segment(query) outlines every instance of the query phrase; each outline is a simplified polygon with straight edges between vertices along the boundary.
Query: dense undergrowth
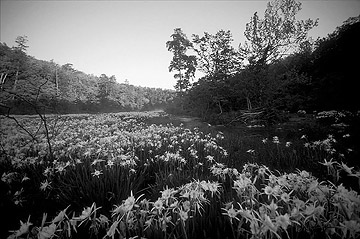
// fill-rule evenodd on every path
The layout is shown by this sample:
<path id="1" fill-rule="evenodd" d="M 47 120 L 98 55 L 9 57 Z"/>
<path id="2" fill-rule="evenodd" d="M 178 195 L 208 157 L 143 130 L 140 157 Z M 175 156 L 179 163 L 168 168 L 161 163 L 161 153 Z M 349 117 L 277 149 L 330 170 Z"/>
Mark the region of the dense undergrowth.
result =
<path id="1" fill-rule="evenodd" d="M 360 224 L 359 169 L 356 163 L 359 149 L 356 143 L 359 131 L 356 127 L 359 116 L 348 112 L 320 112 L 315 116 L 306 116 L 301 124 L 288 123 L 269 127 L 244 127 L 220 128 L 205 124 L 199 128 L 186 128 L 175 120 L 170 121 L 168 115 L 162 112 L 125 113 L 90 115 L 53 115 L 47 117 L 48 138 L 41 120 L 34 116 L 18 116 L 18 122 L 31 133 L 32 137 L 11 120 L 1 118 L 1 151 L 0 167 L 1 211 L 10 212 L 1 218 L 1 237 L 18 238 L 245 238 L 298 238 L 302 237 L 339 238 L 357 238 L 360 234 Z"/>

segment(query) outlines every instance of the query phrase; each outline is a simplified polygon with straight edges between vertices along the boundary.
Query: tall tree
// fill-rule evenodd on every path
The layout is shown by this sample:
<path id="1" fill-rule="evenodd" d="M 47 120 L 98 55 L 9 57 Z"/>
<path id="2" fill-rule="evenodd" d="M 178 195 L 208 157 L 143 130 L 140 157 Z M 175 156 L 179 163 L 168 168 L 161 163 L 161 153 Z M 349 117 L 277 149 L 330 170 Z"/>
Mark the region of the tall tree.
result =
<path id="1" fill-rule="evenodd" d="M 197 54 L 198 58 L 198 69 L 205 74 L 205 78 L 212 78 L 217 80 L 226 78 L 231 75 L 237 72 L 241 65 L 242 60 L 238 52 L 234 48 L 231 44 L 233 40 L 232 35 L 229 31 L 220 30 L 214 36 L 206 32 L 205 31 L 204 36 L 200 37 L 201 36 L 193 34 L 194 49 Z"/>
<path id="2" fill-rule="evenodd" d="M 196 68 L 196 57 L 193 55 L 186 55 L 187 50 L 192 49 L 192 43 L 182 31 L 181 28 L 176 28 L 171 36 L 172 40 L 166 42 L 166 46 L 169 51 L 173 52 L 173 57 L 169 67 L 169 72 L 175 71 L 177 72 L 173 77 L 177 79 L 177 83 L 175 87 L 177 90 L 182 91 L 186 90 L 190 87 L 191 83 L 190 84 L 190 79 L 194 77 Z"/>
<path id="3" fill-rule="evenodd" d="M 278 61 L 278 60 L 287 55 L 304 50 L 304 46 L 310 43 L 308 36 L 309 31 L 318 24 L 318 19 L 314 20 L 309 19 L 305 20 L 297 20 L 296 15 L 301 9 L 301 3 L 294 0 L 273 0 L 268 3 L 262 20 L 258 15 L 256 11 L 249 21 L 246 25 L 245 33 L 246 41 L 244 45 L 240 44 L 239 49 L 242 54 L 249 62 L 247 74 L 247 86 L 245 90 L 248 108 L 251 109 L 253 99 L 256 101 L 258 106 L 264 105 L 266 96 L 278 85 L 278 82 L 269 79 L 267 66 Z M 311 49 L 311 46 L 306 47 Z"/>
<path id="4" fill-rule="evenodd" d="M 308 32 L 318 24 L 318 19 L 314 20 L 309 19 L 305 20 L 297 20 L 296 15 L 301 9 L 301 3 L 294 0 L 274 0 L 269 2 L 265 11 L 263 20 L 259 17 L 256 11 L 250 20 L 250 22 L 246 24 L 246 29 L 244 33 L 247 40 L 244 45 L 240 45 L 240 49 L 245 57 L 249 60 L 250 65 L 264 66 L 275 61 L 286 54 L 296 51 L 300 44 L 308 39 Z"/>
<path id="5" fill-rule="evenodd" d="M 51 61 L 50 59 L 50 63 L 52 70 L 53 68 L 54 81 L 56 88 L 56 94 L 58 97 L 60 93 L 59 88 L 59 77 L 58 73 L 59 65 L 52 59 Z"/>
<path id="6" fill-rule="evenodd" d="M 25 36 L 18 36 L 15 41 L 16 45 L 17 44 L 15 47 L 12 48 L 15 50 L 15 55 L 16 73 L 14 81 L 13 90 L 15 92 L 18 84 L 20 68 L 26 60 L 27 57 L 26 52 L 28 47 L 27 43 L 28 41 L 27 36 L 23 35 Z"/>
<path id="7" fill-rule="evenodd" d="M 29 46 L 27 44 L 28 41 L 27 36 L 23 35 L 24 36 L 18 36 L 15 41 L 16 45 L 17 44 L 14 48 L 16 50 L 18 50 L 22 52 L 26 53 L 27 49 Z"/>

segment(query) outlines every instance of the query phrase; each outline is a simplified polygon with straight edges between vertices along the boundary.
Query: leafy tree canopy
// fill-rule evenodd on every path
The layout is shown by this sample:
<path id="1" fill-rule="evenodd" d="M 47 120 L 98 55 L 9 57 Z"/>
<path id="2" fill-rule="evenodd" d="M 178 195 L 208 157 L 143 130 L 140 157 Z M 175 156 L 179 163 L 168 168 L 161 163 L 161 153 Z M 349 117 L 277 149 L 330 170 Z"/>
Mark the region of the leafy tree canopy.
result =
<path id="1" fill-rule="evenodd" d="M 186 55 L 187 50 L 192 49 L 193 45 L 188 39 L 186 35 L 182 32 L 181 28 L 176 28 L 171 36 L 172 40 L 167 42 L 166 41 L 166 46 L 169 51 L 173 52 L 173 58 L 170 63 L 169 70 L 170 72 L 174 71 L 178 72 L 174 76 L 175 79 L 177 79 L 177 83 L 175 86 L 176 89 L 180 91 L 186 90 L 190 87 L 191 83 L 190 84 L 190 79 L 194 77 L 195 72 L 197 63 L 195 55 Z"/>
<path id="2" fill-rule="evenodd" d="M 294 0 L 274 0 L 269 2 L 265 11 L 263 19 L 258 16 L 257 12 L 251 17 L 250 22 L 246 24 L 246 29 L 244 33 L 247 40 L 244 45 L 240 45 L 240 49 L 245 58 L 247 58 L 250 64 L 255 65 L 262 65 L 274 62 L 286 54 L 294 52 L 298 49 L 301 43 L 307 40 L 307 35 L 310 30 L 318 24 L 318 19 L 314 20 L 310 19 L 304 20 L 297 20 L 296 17 L 297 13 L 301 10 L 301 3 Z"/>

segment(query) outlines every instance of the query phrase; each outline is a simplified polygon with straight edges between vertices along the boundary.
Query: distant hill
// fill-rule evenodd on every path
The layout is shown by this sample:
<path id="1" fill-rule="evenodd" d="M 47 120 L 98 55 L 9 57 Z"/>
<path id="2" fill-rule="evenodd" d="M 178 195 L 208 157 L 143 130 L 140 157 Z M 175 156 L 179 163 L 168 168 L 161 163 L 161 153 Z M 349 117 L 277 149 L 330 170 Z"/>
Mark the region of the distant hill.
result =
<path id="1" fill-rule="evenodd" d="M 35 108 L 47 112 L 72 113 L 115 112 L 121 111 L 146 110 L 157 109 L 166 107 L 173 99 L 175 95 L 175 91 L 156 88 L 141 87 L 123 83 L 121 84 L 117 83 L 115 76 L 108 76 L 104 74 L 97 76 L 87 74 L 73 68 L 72 64 L 59 65 L 52 61 L 39 60 L 26 54 L 26 38 L 20 37 L 23 41 L 17 41 L 18 45 L 14 47 L 9 47 L 4 43 L 0 43 L 0 65 L 1 87 L 0 104 L 2 113 L 7 113 L 8 111 L 12 114 L 18 113 L 23 114 L 35 113 Z"/>

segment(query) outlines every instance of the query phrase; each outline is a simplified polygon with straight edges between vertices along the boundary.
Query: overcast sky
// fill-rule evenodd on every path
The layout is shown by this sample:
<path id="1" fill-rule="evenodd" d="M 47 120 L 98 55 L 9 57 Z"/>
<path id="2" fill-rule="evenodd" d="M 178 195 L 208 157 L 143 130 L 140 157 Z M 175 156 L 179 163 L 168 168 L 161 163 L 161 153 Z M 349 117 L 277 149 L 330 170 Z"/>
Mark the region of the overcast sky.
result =
<path id="1" fill-rule="evenodd" d="M 22 35 L 28 36 L 28 54 L 42 60 L 53 60 L 60 65 L 72 63 L 76 69 L 89 74 L 99 75 L 103 73 L 109 76 L 115 75 L 119 83 L 127 79 L 134 85 L 172 89 L 176 82 L 172 73 L 167 72 L 172 56 L 167 50 L 165 44 L 175 28 L 182 28 L 184 33 L 190 38 L 192 34 L 202 35 L 204 31 L 214 34 L 220 29 L 229 30 L 233 33 L 235 47 L 244 41 L 244 35 L 245 25 L 256 11 L 262 17 L 268 1 L 169 1 L 50 1 L 18 1 L 14 0 L 8 1 L 1 0 L 0 41 L 12 47 L 17 36 Z M 302 1 L 302 9 L 298 15 L 297 19 L 319 18 L 319 26 L 310 33 L 314 38 L 323 37 L 332 32 L 347 19 L 360 14 L 360 0 L 347 0 L 337 1 L 324 0 L 320 1 Z"/>

